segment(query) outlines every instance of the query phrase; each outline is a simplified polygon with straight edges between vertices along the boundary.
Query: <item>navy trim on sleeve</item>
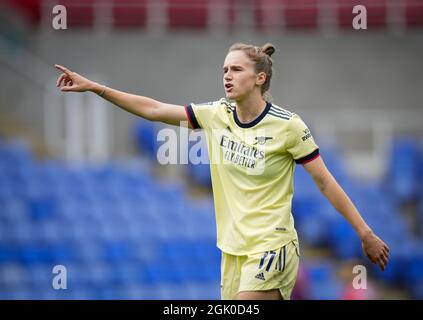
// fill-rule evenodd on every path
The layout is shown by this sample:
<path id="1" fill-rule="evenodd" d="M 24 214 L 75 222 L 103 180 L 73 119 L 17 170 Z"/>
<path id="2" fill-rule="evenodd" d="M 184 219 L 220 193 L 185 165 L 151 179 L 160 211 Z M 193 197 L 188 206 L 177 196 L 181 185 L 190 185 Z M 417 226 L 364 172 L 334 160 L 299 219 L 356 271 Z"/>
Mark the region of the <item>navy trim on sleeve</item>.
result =
<path id="1" fill-rule="evenodd" d="M 299 159 L 293 160 L 298 164 L 304 164 L 311 161 L 315 159 L 320 156 L 319 149 L 318 147 L 317 149 L 310 154 L 306 156 Z"/>
<path id="2" fill-rule="evenodd" d="M 188 120 L 190 123 L 193 129 L 200 129 L 201 127 L 198 122 L 196 118 L 191 105 L 187 105 L 189 106 L 185 106 L 185 110 L 187 115 Z"/>

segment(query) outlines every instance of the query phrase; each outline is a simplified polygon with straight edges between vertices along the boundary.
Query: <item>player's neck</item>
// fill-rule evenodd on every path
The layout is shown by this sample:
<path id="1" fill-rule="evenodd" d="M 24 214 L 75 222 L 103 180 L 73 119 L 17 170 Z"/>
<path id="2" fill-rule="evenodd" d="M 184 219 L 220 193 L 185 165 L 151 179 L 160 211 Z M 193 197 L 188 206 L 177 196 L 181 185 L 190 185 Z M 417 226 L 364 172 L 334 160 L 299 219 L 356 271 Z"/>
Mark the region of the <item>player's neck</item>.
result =
<path id="1" fill-rule="evenodd" d="M 254 97 L 250 96 L 242 100 L 236 101 L 236 107 L 237 105 L 236 111 L 238 119 L 242 123 L 247 123 L 251 122 L 257 118 L 264 110 L 266 106 L 266 102 L 261 95 L 258 97 Z"/>

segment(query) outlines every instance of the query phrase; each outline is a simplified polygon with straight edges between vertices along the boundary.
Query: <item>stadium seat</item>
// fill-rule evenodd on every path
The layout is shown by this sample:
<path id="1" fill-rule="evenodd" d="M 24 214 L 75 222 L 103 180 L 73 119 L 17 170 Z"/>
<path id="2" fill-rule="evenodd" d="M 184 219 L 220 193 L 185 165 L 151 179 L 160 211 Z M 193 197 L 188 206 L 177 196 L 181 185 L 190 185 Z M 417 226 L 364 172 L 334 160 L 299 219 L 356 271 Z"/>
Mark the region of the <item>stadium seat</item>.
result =
<path id="1" fill-rule="evenodd" d="M 283 22 L 283 0 L 254 0 L 255 12 L 255 17 L 257 28 L 260 30 L 264 30 L 270 28 L 280 28 Z"/>
<path id="2" fill-rule="evenodd" d="M 167 263 L 163 260 L 155 263 L 150 264 L 142 268 L 141 273 L 138 277 L 141 283 L 150 284 L 155 284 L 163 282 L 170 283 L 180 283 L 184 280 L 181 273 L 179 269 L 172 265 Z"/>
<path id="3" fill-rule="evenodd" d="M 16 261 L 16 250 L 15 250 L 9 246 L 4 244 L 3 243 L 0 247 L 0 262 L 1 264 L 6 263 L 12 263 Z"/>
<path id="4" fill-rule="evenodd" d="M 302 222 L 297 224 L 297 230 L 300 237 L 305 240 L 308 244 L 318 246 L 324 244 L 327 237 L 327 228 L 326 224 L 322 221 L 319 216 L 313 215 L 308 216 L 310 217 L 305 218 Z"/>
<path id="5" fill-rule="evenodd" d="M 67 8 L 67 20 L 68 28 L 89 27 L 94 25 L 95 14 L 94 5 L 95 0 L 62 0 L 61 3 L 63 5 Z"/>
<path id="6" fill-rule="evenodd" d="M 388 182 L 392 187 L 391 191 L 394 198 L 398 202 L 406 201 L 414 199 L 418 195 L 417 181 L 419 161 L 419 155 L 418 142 L 410 138 L 399 138 L 394 140 L 390 154 L 390 164 Z"/>
<path id="7" fill-rule="evenodd" d="M 405 17 L 406 25 L 408 28 L 423 27 L 423 4 L 421 1 L 417 0 L 405 0 Z"/>
<path id="8" fill-rule="evenodd" d="M 14 168 L 20 168 L 24 167 L 30 163 L 33 159 L 31 147 L 30 147 L 29 143 L 23 140 L 15 139 L 17 140 L 0 141 L 0 161 L 5 164 L 10 168 L 11 165 Z"/>
<path id="9" fill-rule="evenodd" d="M 12 8 L 14 8 L 21 12 L 24 17 L 33 25 L 37 25 L 41 20 L 41 0 L 5 0 L 7 1 L 3 1 Z"/>
<path id="10" fill-rule="evenodd" d="M 309 298 L 313 300 L 332 300 L 339 299 L 341 295 L 341 286 L 335 275 L 336 270 L 334 265 L 329 262 L 322 260 L 317 260 L 316 262 L 310 263 L 307 267 L 307 272 L 309 276 L 311 282 L 309 286 L 310 287 Z"/>
<path id="11" fill-rule="evenodd" d="M 57 213 L 57 205 L 54 199 L 50 197 L 42 196 L 40 197 L 33 197 L 30 199 L 28 199 L 29 210 L 31 219 L 39 221 L 40 220 L 53 218 Z"/>
<path id="12" fill-rule="evenodd" d="M 28 285 L 36 292 L 45 289 L 52 290 L 52 282 L 54 274 L 52 273 L 53 269 L 53 266 L 42 264 L 34 265 L 28 265 L 26 268 L 28 275 Z"/>
<path id="13" fill-rule="evenodd" d="M 159 300 L 161 299 L 162 295 L 159 291 L 159 289 L 156 284 L 139 284 L 139 283 L 132 286 L 132 290 L 130 287 L 132 299 L 136 299 Z"/>
<path id="14" fill-rule="evenodd" d="M 0 219 L 4 221 L 14 225 L 18 225 L 28 219 L 28 209 L 24 202 L 21 199 L 13 197 L 9 198 L 2 202 L 2 208 L 0 216 Z"/>
<path id="15" fill-rule="evenodd" d="M 167 10 L 169 28 L 174 29 L 186 28 L 195 29 L 205 29 L 208 25 L 208 0 L 171 0 L 167 1 L 167 5 L 168 11 Z"/>
<path id="16" fill-rule="evenodd" d="M 189 162 L 187 169 L 193 183 L 206 187 L 211 187 L 211 177 L 210 168 L 209 164 L 200 164 L 194 165 L 190 163 Z"/>
<path id="17" fill-rule="evenodd" d="M 412 288 L 411 290 L 412 294 L 412 298 L 418 300 L 423 300 L 423 279 L 419 279 L 414 283 L 412 284 Z"/>
<path id="18" fill-rule="evenodd" d="M 119 0 L 114 0 L 113 7 L 113 16 L 114 26 L 119 28 L 138 27 L 145 27 L 147 19 L 147 9 L 146 5 L 148 4 L 148 0 L 127 0 L 123 1 Z"/>
<path id="19" fill-rule="evenodd" d="M 284 0 L 285 10 L 285 24 L 287 28 L 298 29 L 314 29 L 317 27 L 318 19 L 318 15 L 317 4 L 316 0 L 302 0 L 298 1 L 294 0 Z"/>
<path id="20" fill-rule="evenodd" d="M 280 29 L 282 27 L 294 29 L 313 29 L 317 27 L 317 22 L 318 14 L 316 0 L 257 0 L 254 2 L 255 6 L 255 14 L 257 26 L 259 29 L 276 28 Z"/>
<path id="21" fill-rule="evenodd" d="M 420 250 L 414 253 L 414 255 L 409 258 L 406 264 L 406 270 L 407 270 L 404 276 L 405 278 L 406 283 L 410 285 L 422 279 L 423 279 L 423 253 L 420 247 Z"/>
<path id="22" fill-rule="evenodd" d="M 132 246 L 128 243 L 124 241 L 118 241 L 110 242 L 112 241 L 107 241 L 103 243 L 103 256 L 106 263 L 115 264 L 132 262 L 134 258 L 134 254 Z"/>
<path id="23" fill-rule="evenodd" d="M 159 147 L 157 140 L 157 126 L 156 124 L 146 120 L 139 120 L 135 122 L 134 128 L 134 132 L 135 142 L 139 152 L 141 152 L 148 156 L 152 159 L 156 159 L 157 155 L 157 151 Z"/>
<path id="24" fill-rule="evenodd" d="M 8 223 L 6 223 L 0 219 L 0 246 L 8 244 L 13 243 L 13 242 L 14 234 L 13 236 L 14 231 L 14 227 L 13 227 Z M 1 262 L 1 258 L 0 256 L 0 260 Z M 1 253 L 0 255 L 1 257 Z"/>
<path id="25" fill-rule="evenodd" d="M 34 243 L 38 244 L 40 239 L 40 235 L 41 229 L 37 228 L 38 227 L 30 222 L 31 221 L 24 220 L 18 225 L 14 225 L 14 229 L 13 240 L 12 240 L 15 245 L 24 246 L 28 244 L 34 244 Z"/>
<path id="26" fill-rule="evenodd" d="M 158 283 L 156 286 L 157 293 L 159 294 L 159 300 L 188 300 L 193 299 L 193 296 L 189 289 L 189 284 L 185 282 L 183 284 L 163 283 Z"/>
<path id="27" fill-rule="evenodd" d="M 350 224 L 346 220 L 341 217 L 335 220 L 328 226 L 329 231 L 328 234 L 328 242 L 330 246 L 334 251 L 337 256 L 344 259 L 348 258 L 352 258 L 356 257 L 361 254 L 361 244 L 354 230 Z"/>

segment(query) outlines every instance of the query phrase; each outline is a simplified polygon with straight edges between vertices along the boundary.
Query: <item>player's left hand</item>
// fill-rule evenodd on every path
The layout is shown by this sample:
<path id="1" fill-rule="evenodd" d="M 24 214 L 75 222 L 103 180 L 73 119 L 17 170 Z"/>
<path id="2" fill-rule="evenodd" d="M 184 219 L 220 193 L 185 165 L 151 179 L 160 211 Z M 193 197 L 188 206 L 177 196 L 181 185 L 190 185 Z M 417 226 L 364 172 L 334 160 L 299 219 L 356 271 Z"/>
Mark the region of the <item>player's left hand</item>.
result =
<path id="1" fill-rule="evenodd" d="M 368 232 L 362 239 L 361 238 L 363 251 L 371 262 L 376 264 L 380 267 L 382 271 L 385 269 L 388 262 L 389 252 L 389 247 L 378 237 L 372 232 Z"/>

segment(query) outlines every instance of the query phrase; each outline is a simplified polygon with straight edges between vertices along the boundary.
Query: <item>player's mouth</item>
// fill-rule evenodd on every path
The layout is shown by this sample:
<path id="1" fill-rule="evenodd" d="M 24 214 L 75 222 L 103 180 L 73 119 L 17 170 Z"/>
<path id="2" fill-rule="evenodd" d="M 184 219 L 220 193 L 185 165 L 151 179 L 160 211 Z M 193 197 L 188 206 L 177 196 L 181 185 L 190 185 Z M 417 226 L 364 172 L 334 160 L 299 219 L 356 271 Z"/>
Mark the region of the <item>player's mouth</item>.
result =
<path id="1" fill-rule="evenodd" d="M 233 84 L 227 83 L 226 83 L 224 87 L 225 87 L 225 91 L 229 93 L 230 92 L 231 92 L 233 88 Z"/>

